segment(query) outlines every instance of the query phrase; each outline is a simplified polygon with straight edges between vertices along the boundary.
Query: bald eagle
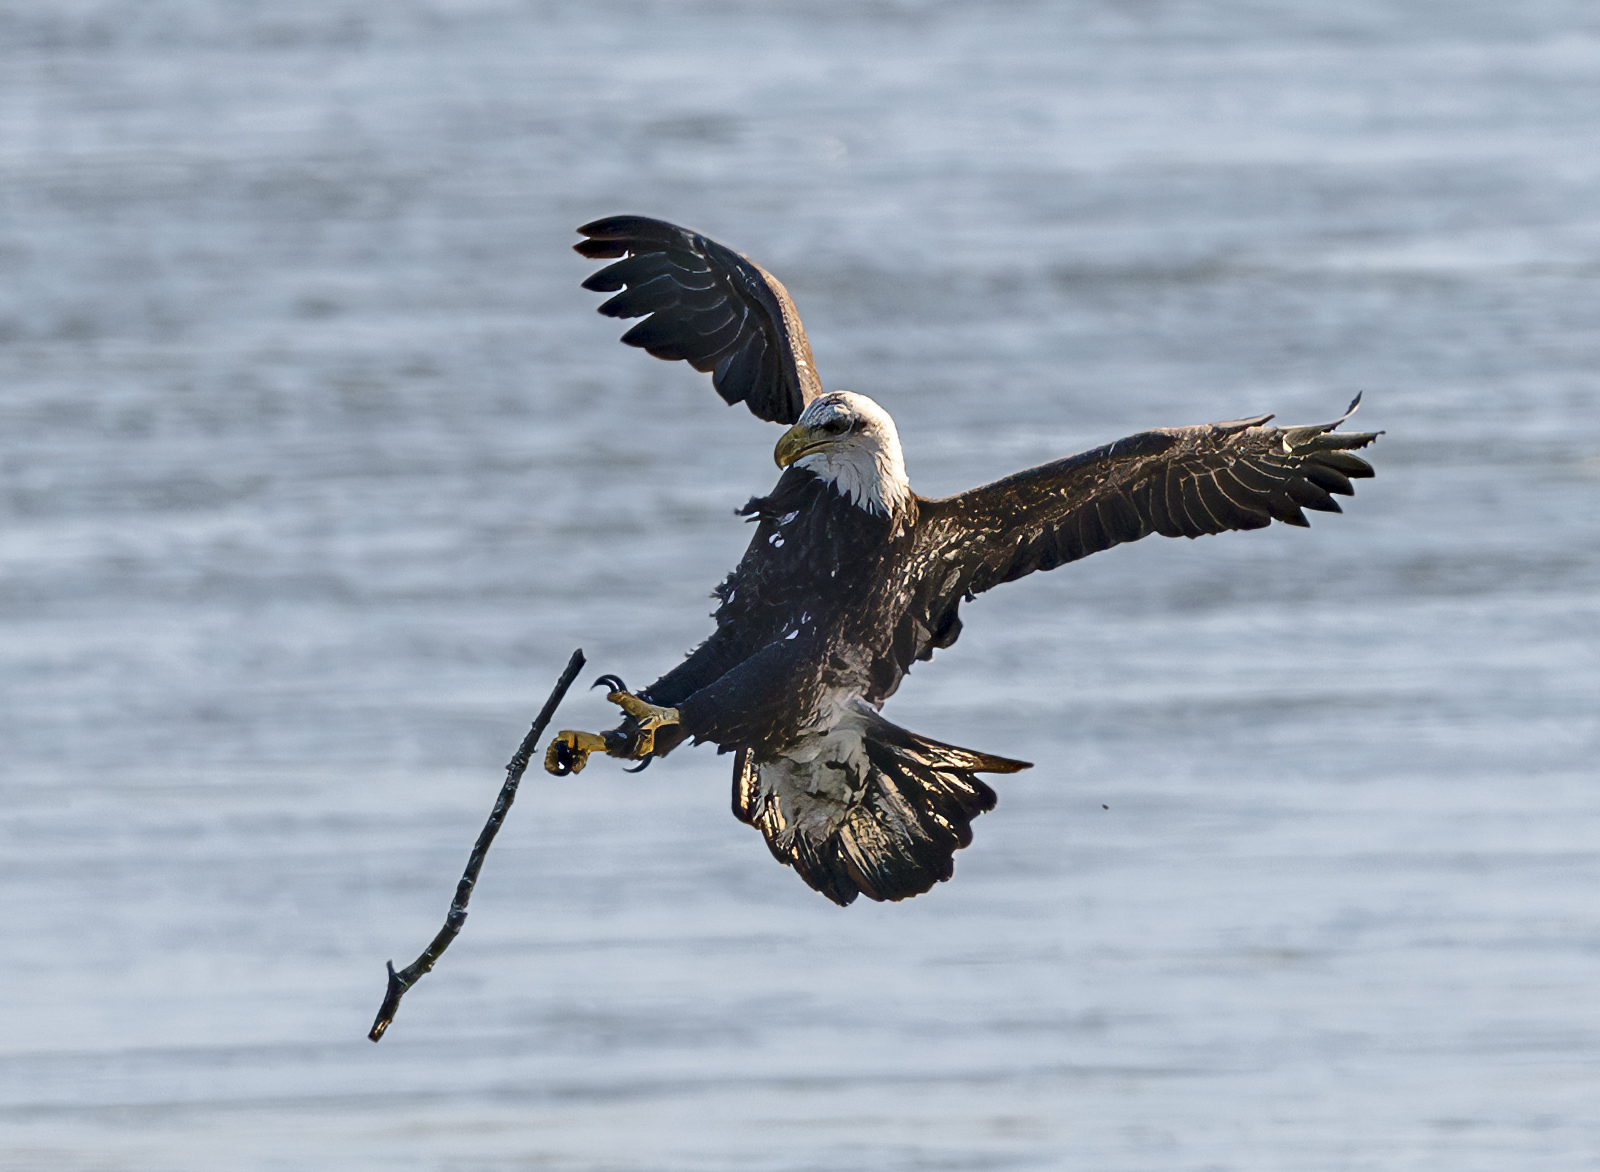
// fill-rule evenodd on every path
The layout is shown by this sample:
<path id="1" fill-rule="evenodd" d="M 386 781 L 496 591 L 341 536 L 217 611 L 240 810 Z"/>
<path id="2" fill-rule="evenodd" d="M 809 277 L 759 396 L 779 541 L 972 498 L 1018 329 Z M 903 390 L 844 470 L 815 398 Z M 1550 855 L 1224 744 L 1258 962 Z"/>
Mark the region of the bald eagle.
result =
<path id="1" fill-rule="evenodd" d="M 1353 495 L 1351 480 L 1374 475 L 1370 465 L 1352 453 L 1382 433 L 1335 433 L 1339 421 L 1291 428 L 1270 427 L 1271 414 L 1206 425 L 1148 431 L 945 498 L 921 498 L 908 484 L 894 421 L 873 399 L 845 391 L 823 392 L 795 306 L 782 284 L 758 265 L 703 235 L 659 220 L 622 215 L 585 224 L 576 251 L 588 258 L 618 259 L 583 282 L 588 290 L 614 294 L 598 308 L 607 317 L 642 318 L 620 340 L 711 374 L 714 388 L 728 404 L 744 403 L 760 419 L 791 425 L 776 444 L 777 485 L 738 511 L 757 526 L 746 555 L 716 591 L 715 631 L 685 661 L 636 694 L 610 674 L 600 679 L 625 718 L 607 733 L 562 731 L 547 750 L 546 769 L 558 775 L 580 770 L 593 751 L 647 763 L 687 740 L 734 752 L 733 813 L 761 830 L 773 855 L 833 902 L 906 899 L 952 877 L 954 852 L 971 842 L 971 820 L 996 805 L 996 793 L 977 775 L 1021 771 L 1028 763 L 935 741 L 892 724 L 879 714 L 912 665 L 958 639 L 961 604 L 997 585 L 1153 534 L 1187 538 L 1279 522 L 1306 527 L 1305 509 L 1340 512 L 1332 494 Z"/>

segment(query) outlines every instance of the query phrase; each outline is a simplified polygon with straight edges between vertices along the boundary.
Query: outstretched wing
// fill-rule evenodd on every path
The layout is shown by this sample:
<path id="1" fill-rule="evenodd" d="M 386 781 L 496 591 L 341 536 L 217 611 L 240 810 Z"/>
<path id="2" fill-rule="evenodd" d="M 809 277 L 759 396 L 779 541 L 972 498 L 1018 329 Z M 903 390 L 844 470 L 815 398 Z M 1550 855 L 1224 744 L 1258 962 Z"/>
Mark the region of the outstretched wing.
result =
<path id="1" fill-rule="evenodd" d="M 665 360 L 687 360 L 696 370 L 712 373 L 715 390 L 731 405 L 743 401 L 758 418 L 792 425 L 821 388 L 799 316 L 783 284 L 760 267 L 712 239 L 669 223 L 639 216 L 616 216 L 590 222 L 577 230 L 588 238 L 573 247 L 587 258 L 625 257 L 591 275 L 582 285 L 595 292 L 620 292 L 599 307 L 599 313 L 618 318 L 648 317 L 625 333 L 620 340 Z"/>
<path id="2" fill-rule="evenodd" d="M 1226 530 L 1263 528 L 1274 520 L 1308 527 L 1303 509 L 1341 512 L 1332 494 L 1353 495 L 1352 479 L 1374 476 L 1372 466 L 1349 450 L 1368 446 L 1380 433 L 1335 433 L 1361 400 L 1359 394 L 1343 417 L 1330 423 L 1286 428 L 1266 426 L 1273 416 L 1141 433 L 1085 453 L 1043 465 L 949 498 L 919 501 L 918 548 L 920 591 L 914 652 L 921 657 L 953 642 L 959 630 L 958 603 L 993 587 L 1153 533 L 1193 538 Z"/>

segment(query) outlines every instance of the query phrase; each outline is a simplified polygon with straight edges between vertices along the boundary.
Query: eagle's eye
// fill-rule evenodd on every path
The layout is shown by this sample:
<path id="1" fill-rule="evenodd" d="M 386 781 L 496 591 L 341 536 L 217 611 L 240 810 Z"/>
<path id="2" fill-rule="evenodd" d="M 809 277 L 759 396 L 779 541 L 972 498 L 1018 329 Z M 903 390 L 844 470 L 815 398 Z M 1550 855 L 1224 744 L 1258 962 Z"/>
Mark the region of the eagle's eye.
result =
<path id="1" fill-rule="evenodd" d="M 847 421 L 841 418 L 835 417 L 821 424 L 820 430 L 831 435 L 837 435 L 846 431 L 849 425 Z"/>

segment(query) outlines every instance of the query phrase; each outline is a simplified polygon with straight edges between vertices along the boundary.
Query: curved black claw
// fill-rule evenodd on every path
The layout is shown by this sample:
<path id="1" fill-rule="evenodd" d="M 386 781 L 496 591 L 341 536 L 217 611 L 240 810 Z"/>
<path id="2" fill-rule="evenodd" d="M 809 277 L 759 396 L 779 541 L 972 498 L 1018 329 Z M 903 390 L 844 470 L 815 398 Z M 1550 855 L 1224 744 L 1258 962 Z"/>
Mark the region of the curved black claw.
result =
<path id="1" fill-rule="evenodd" d="M 605 674 L 600 677 L 591 685 L 591 689 L 606 686 L 610 692 L 625 692 L 629 691 L 621 678 L 613 674 Z"/>
<path id="2" fill-rule="evenodd" d="M 573 771 L 574 759 L 570 745 L 558 739 L 552 746 L 555 768 L 550 770 L 555 776 L 569 776 Z"/>
<path id="3" fill-rule="evenodd" d="M 640 773 L 650 766 L 655 757 L 646 757 L 636 768 L 624 769 L 624 773 L 635 774 Z"/>

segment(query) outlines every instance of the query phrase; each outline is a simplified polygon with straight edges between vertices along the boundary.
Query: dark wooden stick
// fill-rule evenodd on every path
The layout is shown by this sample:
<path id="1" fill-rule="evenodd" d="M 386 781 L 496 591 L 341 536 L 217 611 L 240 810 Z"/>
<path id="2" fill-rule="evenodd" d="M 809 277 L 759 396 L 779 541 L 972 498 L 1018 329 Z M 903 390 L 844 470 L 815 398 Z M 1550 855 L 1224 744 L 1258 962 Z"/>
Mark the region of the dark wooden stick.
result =
<path id="1" fill-rule="evenodd" d="M 586 661 L 580 648 L 574 652 L 556 685 L 506 769 L 507 776 L 491 813 L 478 837 L 458 886 L 444 925 L 427 948 L 412 964 L 397 972 L 391 961 L 386 962 L 388 981 L 386 993 L 368 1037 L 377 1043 L 395 1017 L 401 998 L 421 977 L 429 972 L 441 955 L 459 933 L 467 918 L 467 906 L 486 854 L 514 800 L 519 783 L 539 740 L 568 690 Z"/>

